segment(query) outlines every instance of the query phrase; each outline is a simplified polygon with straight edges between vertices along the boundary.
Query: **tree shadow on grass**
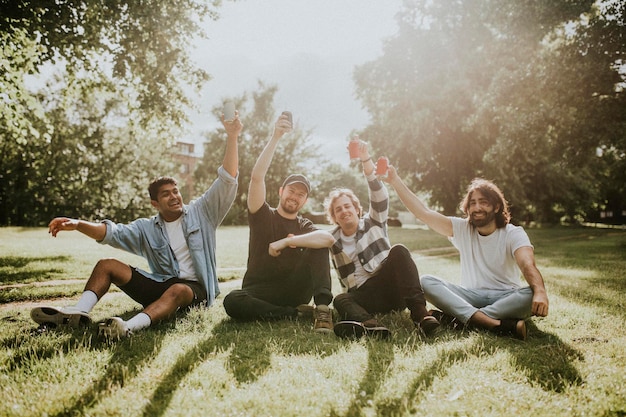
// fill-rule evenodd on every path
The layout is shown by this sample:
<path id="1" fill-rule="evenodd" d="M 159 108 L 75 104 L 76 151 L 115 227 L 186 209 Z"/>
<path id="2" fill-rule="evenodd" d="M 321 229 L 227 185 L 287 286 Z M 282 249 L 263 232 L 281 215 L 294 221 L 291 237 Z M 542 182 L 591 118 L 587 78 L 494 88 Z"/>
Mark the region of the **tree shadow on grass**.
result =
<path id="1" fill-rule="evenodd" d="M 305 324 L 301 321 L 269 321 L 241 322 L 230 319 L 225 319 L 216 325 L 210 335 L 178 358 L 152 394 L 143 412 L 144 416 L 156 416 L 163 415 L 177 390 L 181 381 L 212 354 L 230 350 L 227 366 L 239 383 L 248 383 L 253 382 L 266 373 L 271 365 L 271 354 L 277 350 L 287 355 L 331 355 L 339 345 L 335 343 L 311 344 L 312 332 L 310 323 Z M 321 338 L 329 337 L 322 335 L 312 335 Z"/>
<path id="2" fill-rule="evenodd" d="M 399 338 L 391 342 L 381 341 L 367 341 L 368 351 L 368 367 L 362 379 L 356 394 L 344 416 L 359 416 L 367 414 L 364 409 L 375 407 L 375 415 L 402 415 L 415 412 L 415 406 L 429 389 L 436 378 L 445 377 L 452 366 L 473 357 L 484 357 L 486 353 L 507 349 L 511 355 L 511 362 L 522 374 L 526 375 L 529 383 L 534 386 L 538 386 L 547 391 L 562 393 L 570 386 L 583 384 L 583 379 L 573 363 L 584 359 L 580 352 L 560 340 L 557 336 L 538 330 L 531 321 L 528 329 L 532 331 L 532 338 L 526 342 L 504 337 L 496 337 L 484 331 L 471 331 L 480 333 L 480 338 L 463 346 L 444 350 L 429 364 L 417 373 L 412 381 L 407 381 L 407 390 L 398 397 L 384 399 L 376 403 L 372 402 L 394 361 L 394 346 L 402 347 L 406 346 L 406 338 Z M 460 339 L 468 336 L 469 330 L 445 330 L 441 336 Z M 441 344 L 440 338 L 426 339 L 427 344 Z M 341 415 L 333 411 L 330 416 L 335 417 Z M 415 344 L 415 352 L 419 349 L 420 344 Z"/>
<path id="3" fill-rule="evenodd" d="M 85 349 L 95 351 L 111 351 L 112 353 L 103 373 L 98 379 L 93 381 L 71 405 L 67 405 L 60 411 L 47 414 L 51 416 L 84 415 L 86 410 L 101 400 L 102 396 L 116 386 L 123 387 L 127 381 L 131 380 L 143 366 L 157 355 L 166 331 L 146 331 L 136 336 L 115 342 L 109 342 L 97 336 L 97 327 L 86 329 L 33 330 L 30 334 L 22 333 L 3 341 L 5 347 L 13 348 L 17 351 L 6 365 L 11 371 L 21 367 L 31 367 L 33 361 L 42 362 L 59 356 L 70 355 L 78 349 Z M 136 314 L 137 310 L 130 310 L 120 316 L 126 319 Z M 171 326 L 171 323 L 166 322 L 157 326 Z"/>
<path id="4" fill-rule="evenodd" d="M 98 337 L 94 334 L 94 341 L 91 346 L 94 351 L 111 350 L 112 354 L 105 368 L 104 374 L 92 383 L 72 405 L 54 414 L 48 414 L 52 417 L 72 415 L 85 415 L 85 410 L 93 406 L 102 399 L 102 394 L 107 393 L 115 386 L 122 387 L 136 376 L 139 370 L 158 355 L 164 337 L 167 333 L 162 329 L 155 331 L 145 331 L 133 337 L 117 341 L 108 341 Z M 134 315 L 139 311 L 130 311 L 119 316 L 126 320 Z M 168 321 L 155 326 L 155 328 L 172 326 L 172 321 Z"/>
<path id="5" fill-rule="evenodd" d="M 550 282 L 550 287 L 556 292 L 563 297 L 571 300 L 577 304 L 591 306 L 595 309 L 599 309 L 610 315 L 616 315 L 626 320 L 626 310 L 624 307 L 623 296 L 626 292 L 626 280 L 621 276 L 608 278 L 590 278 L 581 282 L 580 285 L 575 285 L 570 281 L 566 282 L 554 281 Z"/>
<path id="6" fill-rule="evenodd" d="M 368 348 L 368 355 L 367 368 L 354 397 L 345 415 L 348 416 L 354 416 L 363 415 L 363 409 L 367 408 L 372 406 L 372 399 L 383 383 L 388 370 L 392 365 L 394 361 L 394 344 L 387 341 L 377 340 L 365 340 Z M 330 414 L 330 417 L 337 417 L 339 416 L 333 409 Z M 388 415 L 379 413 L 376 415 Z"/>
<path id="7" fill-rule="evenodd" d="M 62 269 L 55 268 L 37 269 L 25 269 L 29 264 L 39 262 L 53 263 L 56 264 L 70 261 L 72 257 L 66 256 L 34 257 L 26 257 L 9 256 L 5 257 L 0 257 L 0 283 L 5 284 L 30 283 L 42 281 L 48 278 L 53 274 L 62 273 Z"/>

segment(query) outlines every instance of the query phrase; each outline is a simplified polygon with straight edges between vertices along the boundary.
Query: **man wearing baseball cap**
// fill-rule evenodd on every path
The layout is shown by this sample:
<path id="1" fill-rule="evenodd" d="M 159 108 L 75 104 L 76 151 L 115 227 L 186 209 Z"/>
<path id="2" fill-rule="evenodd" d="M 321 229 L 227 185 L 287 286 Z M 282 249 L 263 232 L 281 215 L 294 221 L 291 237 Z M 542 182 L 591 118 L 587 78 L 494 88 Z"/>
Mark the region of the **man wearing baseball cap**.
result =
<path id="1" fill-rule="evenodd" d="M 280 199 L 277 208 L 271 208 L 266 200 L 265 177 L 279 141 L 282 136 L 292 130 L 292 124 L 284 114 L 278 118 L 271 138 L 257 160 L 251 174 L 247 203 L 250 232 L 248 262 L 241 289 L 231 291 L 225 298 L 223 304 L 228 315 L 236 319 L 245 320 L 294 318 L 314 318 L 314 331 L 322 333 L 333 333 L 332 315 L 328 306 L 332 301 L 331 283 L 328 247 L 325 234 L 320 234 L 320 243 L 307 248 L 286 247 L 282 252 L 282 256 L 274 257 L 269 254 L 269 243 L 283 238 L 317 231 L 312 222 L 298 214 L 307 201 L 310 191 L 310 183 L 303 174 L 291 174 L 284 181 L 279 190 Z M 315 305 L 309 305 L 312 298 Z"/>

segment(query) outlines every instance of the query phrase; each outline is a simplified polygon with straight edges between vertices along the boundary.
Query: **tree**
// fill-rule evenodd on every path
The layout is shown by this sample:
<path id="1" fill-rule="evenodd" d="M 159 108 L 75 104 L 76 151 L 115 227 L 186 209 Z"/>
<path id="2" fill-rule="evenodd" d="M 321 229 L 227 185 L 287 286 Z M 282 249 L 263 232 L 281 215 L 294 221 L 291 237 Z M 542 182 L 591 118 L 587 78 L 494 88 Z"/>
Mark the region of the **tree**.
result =
<path id="1" fill-rule="evenodd" d="M 239 186 L 235 201 L 225 220 L 225 224 L 247 224 L 247 195 L 251 171 L 273 130 L 277 116 L 273 103 L 277 87 L 272 85 L 268 86 L 259 81 L 258 90 L 252 93 L 245 93 L 234 100 L 244 127 L 239 142 Z M 266 176 L 267 201 L 272 207 L 278 203 L 278 191 L 283 181 L 290 173 L 301 172 L 306 175 L 307 165 L 320 159 L 316 146 L 310 143 L 310 132 L 302 129 L 297 122 L 297 115 L 294 115 L 295 129 L 281 139 Z M 217 168 L 221 165 L 226 138 L 224 130 L 221 128 L 205 133 L 204 154 L 195 171 L 196 194 L 204 191 L 215 178 Z M 222 111 L 222 105 L 213 107 L 213 113 L 218 120 Z"/>
<path id="2" fill-rule="evenodd" d="M 0 0 L 0 102 L 4 106 L 0 116 L 0 150 L 4 153 L 0 176 L 0 224 L 34 225 L 45 222 L 49 212 L 98 216 L 104 210 L 120 219 L 146 208 L 137 201 L 143 199 L 147 173 L 162 167 L 161 152 L 169 149 L 171 139 L 178 136 L 190 103 L 185 86 L 198 87 L 208 79 L 208 73 L 194 66 L 190 58 L 190 39 L 203 34 L 198 24 L 204 17 L 216 18 L 215 8 L 220 1 L 207 2 L 196 0 L 148 1 L 36 0 Z M 46 73 L 47 86 L 39 88 L 34 82 L 35 76 Z"/>
<path id="3" fill-rule="evenodd" d="M 41 100 L 47 110 L 45 116 L 55 129 L 41 141 L 27 141 L 17 146 L 6 141 L 0 144 L 0 152 L 18 151 L 20 155 L 9 155 L 3 165 L 3 180 L 0 195 L 10 197 L 9 204 L 0 204 L 0 217 L 4 224 L 33 225 L 45 225 L 52 217 L 60 215 L 93 219 L 109 218 L 118 221 L 130 221 L 139 216 L 153 213 L 147 192 L 147 186 L 151 178 L 171 169 L 168 144 L 156 135 L 149 135 L 144 128 L 136 128 L 132 123 L 117 125 L 113 122 L 124 108 L 123 103 L 113 91 L 102 88 L 95 95 L 92 85 L 82 86 L 80 82 L 71 82 L 55 94 L 42 96 Z M 93 93 L 86 95 L 84 88 Z"/>
<path id="4" fill-rule="evenodd" d="M 623 12 L 612 10 L 615 22 L 607 25 L 610 12 L 600 13 L 592 1 L 554 2 L 449 1 L 406 1 L 400 18 L 398 35 L 385 43 L 383 57 L 359 67 L 355 72 L 358 94 L 371 114 L 373 122 L 363 133 L 377 149 L 385 151 L 415 188 L 430 192 L 433 204 L 448 214 L 457 214 L 457 205 L 466 184 L 475 176 L 487 176 L 499 183 L 514 202 L 514 216 L 521 220 L 534 211 L 540 220 L 554 220 L 565 214 L 575 217 L 596 198 L 597 166 L 596 148 L 608 138 L 599 127 L 620 108 L 616 84 L 623 81 L 615 66 L 624 46 L 616 32 L 623 29 Z M 623 118 L 609 124 L 615 128 Z"/>
<path id="5" fill-rule="evenodd" d="M 84 74 L 93 79 L 114 79 L 123 87 L 134 86 L 133 104 L 136 108 L 149 111 L 142 114 L 147 121 L 152 117 L 162 120 L 168 118 L 178 122 L 186 119 L 181 107 L 190 104 L 182 88 L 183 84 L 198 85 L 208 79 L 207 73 L 191 64 L 189 44 L 194 35 L 204 35 L 198 24 L 200 19 L 207 17 L 216 18 L 215 7 L 220 1 L 176 0 L 165 2 L 154 0 L 138 2 L 123 0 L 106 1 L 74 0 L 55 1 L 49 0 L 0 0 L 0 29 L 5 47 L 2 52 L 5 65 L 2 66 L 1 91 L 9 92 L 4 98 L 9 107 L 15 109 L 10 118 L 19 119 L 19 97 L 28 97 L 32 94 L 24 83 L 23 75 L 39 73 L 45 63 L 61 63 L 68 74 Z"/>

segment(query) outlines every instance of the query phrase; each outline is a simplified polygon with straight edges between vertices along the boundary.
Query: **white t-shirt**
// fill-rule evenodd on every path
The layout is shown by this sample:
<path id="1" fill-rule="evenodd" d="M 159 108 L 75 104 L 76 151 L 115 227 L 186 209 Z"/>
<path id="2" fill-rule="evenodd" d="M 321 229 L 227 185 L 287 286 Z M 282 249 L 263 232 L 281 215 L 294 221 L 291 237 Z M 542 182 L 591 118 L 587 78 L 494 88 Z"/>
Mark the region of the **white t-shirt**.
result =
<path id="1" fill-rule="evenodd" d="M 182 215 L 178 219 L 172 222 L 165 222 L 166 230 L 169 239 L 170 245 L 179 264 L 180 273 L 178 278 L 197 281 L 197 277 L 189 249 L 182 230 Z"/>
<path id="2" fill-rule="evenodd" d="M 491 234 L 487 236 L 481 236 L 466 218 L 451 217 L 453 228 L 453 235 L 450 239 L 451 243 L 459 250 L 461 265 L 461 285 L 466 288 L 481 289 L 514 289 L 522 286 L 521 273 L 514 256 L 515 251 L 522 247 L 533 247 L 528 236 L 522 227 L 509 224 L 502 228 L 498 228 Z"/>
<path id="3" fill-rule="evenodd" d="M 355 269 L 354 276 L 357 288 L 366 282 L 372 275 L 365 270 L 362 265 L 360 261 L 356 252 L 356 231 L 353 235 L 347 236 L 341 231 L 341 237 L 342 249 L 345 254 L 348 255 L 355 265 Z"/>

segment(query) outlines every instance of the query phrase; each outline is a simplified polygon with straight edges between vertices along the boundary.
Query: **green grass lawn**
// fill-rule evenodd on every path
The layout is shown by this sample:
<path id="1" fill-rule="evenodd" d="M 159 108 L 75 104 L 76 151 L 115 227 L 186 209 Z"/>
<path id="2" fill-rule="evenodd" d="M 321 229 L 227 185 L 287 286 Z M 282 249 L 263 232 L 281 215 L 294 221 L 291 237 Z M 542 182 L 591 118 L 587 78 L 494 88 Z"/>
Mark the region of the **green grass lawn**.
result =
<path id="1" fill-rule="evenodd" d="M 311 322 L 293 321 L 242 323 L 229 320 L 222 307 L 223 294 L 239 286 L 247 258 L 247 227 L 220 227 L 217 252 L 222 293 L 211 309 L 197 309 L 113 344 L 98 339 L 95 327 L 83 330 L 39 332 L 29 316 L 31 306 L 41 304 L 65 305 L 76 300 L 95 262 L 102 257 L 114 257 L 144 268 L 144 260 L 96 243 L 78 233 L 62 233 L 54 240 L 45 229 L 0 228 L 0 416 L 493 416 L 626 416 L 626 296 L 626 231 L 613 229 L 567 228 L 529 229 L 539 267 L 544 276 L 551 304 L 549 317 L 530 319 L 528 341 L 497 337 L 482 331 L 443 331 L 436 337 L 424 340 L 414 331 L 407 312 L 380 317 L 395 334 L 389 341 L 368 340 L 352 341 L 314 334 Z M 458 281 L 459 267 L 457 254 L 447 240 L 430 231 L 418 228 L 391 229 L 392 243 L 405 243 L 413 252 L 419 271 Z M 98 304 L 91 315 L 96 321 L 116 314 L 128 319 L 141 307 L 115 289 Z"/>

